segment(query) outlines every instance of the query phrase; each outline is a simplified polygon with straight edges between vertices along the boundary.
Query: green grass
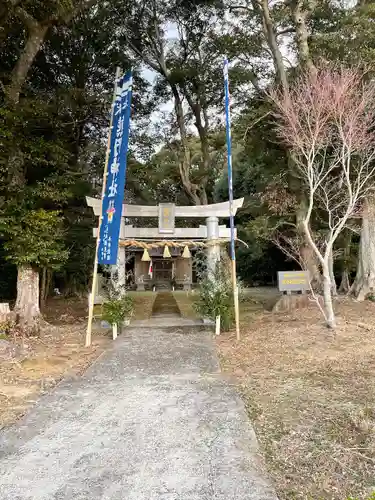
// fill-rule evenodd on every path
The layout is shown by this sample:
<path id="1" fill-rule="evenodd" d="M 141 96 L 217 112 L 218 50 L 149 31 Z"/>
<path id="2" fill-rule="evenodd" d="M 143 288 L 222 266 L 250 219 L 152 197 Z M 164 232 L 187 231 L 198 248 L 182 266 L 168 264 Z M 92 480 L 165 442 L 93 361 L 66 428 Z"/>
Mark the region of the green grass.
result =
<path id="1" fill-rule="evenodd" d="M 176 291 L 173 293 L 183 318 L 192 319 L 198 319 L 198 316 L 194 309 L 193 304 L 197 296 L 197 294 L 193 292 L 180 291 Z"/>
<path id="2" fill-rule="evenodd" d="M 133 298 L 134 304 L 134 313 L 133 320 L 141 320 L 150 319 L 152 312 L 152 308 L 156 297 L 156 293 L 149 291 L 142 292 L 129 292 L 129 295 Z"/>

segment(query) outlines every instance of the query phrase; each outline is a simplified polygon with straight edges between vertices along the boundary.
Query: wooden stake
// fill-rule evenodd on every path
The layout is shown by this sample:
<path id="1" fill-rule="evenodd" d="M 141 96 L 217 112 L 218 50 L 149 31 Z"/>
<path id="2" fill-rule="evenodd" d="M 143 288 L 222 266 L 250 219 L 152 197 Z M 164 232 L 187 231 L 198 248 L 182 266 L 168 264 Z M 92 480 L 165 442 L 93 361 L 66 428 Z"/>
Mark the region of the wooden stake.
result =
<path id="1" fill-rule="evenodd" d="M 215 332 L 216 335 L 220 335 L 220 322 L 221 318 L 220 315 L 216 317 Z"/>
<path id="2" fill-rule="evenodd" d="M 107 178 L 108 176 L 108 167 L 112 129 L 114 109 L 114 104 L 116 99 L 117 89 L 117 83 L 121 73 L 121 68 L 117 67 L 116 72 L 111 112 L 110 124 L 105 161 L 103 177 L 101 205 L 99 217 L 97 235 L 95 256 L 92 283 L 92 289 L 89 301 L 89 308 L 88 321 L 86 333 L 85 346 L 88 347 L 91 345 L 92 333 L 92 326 L 95 296 L 97 284 L 98 256 L 100 237 L 100 233 L 103 215 L 102 212 L 103 202 L 105 195 Z"/>

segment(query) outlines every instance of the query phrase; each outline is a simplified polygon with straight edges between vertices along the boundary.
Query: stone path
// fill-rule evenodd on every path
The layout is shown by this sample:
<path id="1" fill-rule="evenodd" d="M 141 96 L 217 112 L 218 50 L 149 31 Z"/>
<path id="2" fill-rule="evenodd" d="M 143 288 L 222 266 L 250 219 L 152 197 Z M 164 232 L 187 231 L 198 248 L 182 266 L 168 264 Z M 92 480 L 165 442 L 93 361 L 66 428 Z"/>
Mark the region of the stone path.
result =
<path id="1" fill-rule="evenodd" d="M 42 397 L 34 409 L 15 426 L 0 432 L 0 500 L 213 500 L 275 500 L 276 496 L 265 477 L 258 455 L 258 445 L 243 406 L 234 389 L 221 375 L 210 334 L 201 330 L 143 328 L 130 330 L 115 341 L 112 347 L 80 378 L 64 381 L 49 395 Z"/>
<path id="2" fill-rule="evenodd" d="M 179 308 L 176 300 L 174 296 L 171 292 L 167 291 L 168 292 L 158 292 L 155 299 L 153 306 L 152 313 L 153 317 L 158 316 L 167 316 L 171 315 L 179 317 L 181 316 Z"/>

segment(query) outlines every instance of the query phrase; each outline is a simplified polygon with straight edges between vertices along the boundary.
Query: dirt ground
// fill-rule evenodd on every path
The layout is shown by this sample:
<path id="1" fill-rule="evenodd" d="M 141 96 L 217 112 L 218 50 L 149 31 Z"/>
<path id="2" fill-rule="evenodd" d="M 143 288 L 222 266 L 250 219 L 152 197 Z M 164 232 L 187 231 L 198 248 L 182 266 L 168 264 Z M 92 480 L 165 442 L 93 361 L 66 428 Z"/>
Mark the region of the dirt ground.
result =
<path id="1" fill-rule="evenodd" d="M 90 348 L 84 348 L 87 310 L 84 301 L 55 299 L 48 302 L 43 314 L 49 325 L 43 327 L 40 337 L 32 337 L 24 339 L 24 347 L 22 348 L 20 339 L 17 339 L 18 355 L 14 358 L 0 361 L 0 428 L 11 423 L 24 414 L 40 395 L 54 387 L 63 377 L 81 374 L 100 354 L 111 342 L 110 334 L 102 333 L 93 335 L 93 342 Z"/>
<path id="2" fill-rule="evenodd" d="M 40 395 L 54 387 L 63 377 L 81 374 L 91 363 L 109 344 L 111 340 L 109 335 L 102 334 L 93 336 L 93 342 L 90 348 L 84 348 L 85 325 L 80 324 L 46 328 L 40 337 L 33 337 L 25 339 L 25 348 L 20 351 L 20 355 L 12 359 L 0 362 L 0 428 L 11 423 L 24 414 Z"/>
<path id="3" fill-rule="evenodd" d="M 87 315 L 87 298 L 74 298 L 70 299 L 60 298 L 51 298 L 43 312 L 45 319 L 53 324 L 61 324 L 74 323 L 78 321 L 86 321 Z M 146 292 L 130 292 L 129 295 L 133 298 L 134 310 L 133 319 L 138 320 L 148 319 L 151 316 L 153 304 L 155 300 L 156 294 L 153 292 L 144 291 Z M 99 317 L 101 313 L 101 305 L 96 305 L 94 309 L 94 316 Z"/>
<path id="4" fill-rule="evenodd" d="M 242 307 L 241 341 L 237 343 L 234 334 L 226 334 L 219 337 L 217 342 L 223 370 L 235 378 L 239 385 L 266 459 L 268 469 L 280 499 L 321 499 L 344 500 L 349 498 L 368 499 L 375 490 L 375 304 L 371 302 L 357 303 L 349 299 L 341 299 L 336 306 L 340 325 L 334 335 L 325 328 L 316 306 L 297 311 L 290 315 L 275 315 L 263 309 L 259 292 L 254 301 L 250 298 Z"/>

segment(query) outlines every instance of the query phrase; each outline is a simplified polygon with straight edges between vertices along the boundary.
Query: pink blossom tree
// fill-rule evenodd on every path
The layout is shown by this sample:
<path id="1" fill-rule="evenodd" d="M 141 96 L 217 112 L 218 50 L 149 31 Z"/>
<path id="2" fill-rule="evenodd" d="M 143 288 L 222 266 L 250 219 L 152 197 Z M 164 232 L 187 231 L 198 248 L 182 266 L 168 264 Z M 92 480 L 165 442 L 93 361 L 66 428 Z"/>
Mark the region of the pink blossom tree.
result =
<path id="1" fill-rule="evenodd" d="M 315 74 L 310 72 L 299 77 L 291 89 L 287 93 L 276 90 L 269 93 L 275 107 L 275 123 L 279 137 L 290 149 L 294 159 L 295 167 L 305 187 L 308 200 L 307 208 L 302 224 L 307 240 L 317 257 L 322 270 L 323 282 L 324 313 L 327 325 L 333 329 L 336 325 L 332 296 L 332 274 L 330 270 L 334 243 L 353 215 L 362 209 L 367 199 L 375 189 L 375 83 L 366 80 L 364 72 L 357 69 L 335 68 L 319 68 Z M 311 229 L 312 216 L 317 209 L 325 224 L 324 237 L 317 238 Z"/>

